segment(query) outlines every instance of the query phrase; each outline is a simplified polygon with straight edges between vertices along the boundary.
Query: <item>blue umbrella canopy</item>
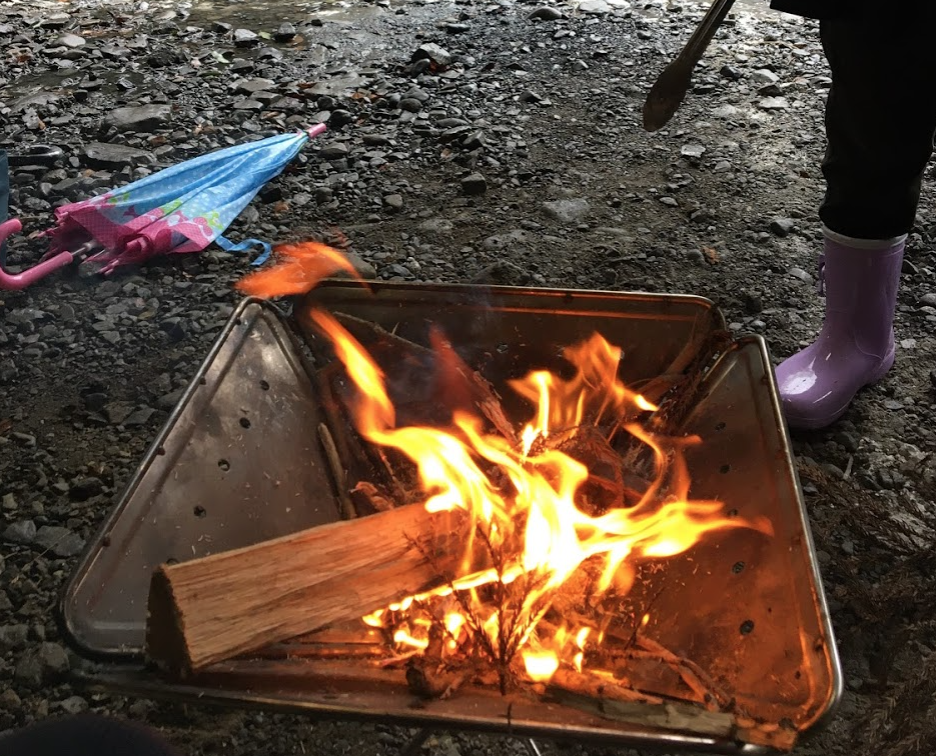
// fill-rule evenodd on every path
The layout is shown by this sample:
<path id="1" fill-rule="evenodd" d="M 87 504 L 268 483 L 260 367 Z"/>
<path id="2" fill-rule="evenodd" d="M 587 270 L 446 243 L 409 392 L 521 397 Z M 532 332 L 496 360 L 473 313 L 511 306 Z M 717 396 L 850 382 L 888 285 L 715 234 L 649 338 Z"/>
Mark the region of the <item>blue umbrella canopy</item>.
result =
<path id="1" fill-rule="evenodd" d="M 270 253 L 270 244 L 252 238 L 235 244 L 223 236 L 224 232 L 264 185 L 279 174 L 311 138 L 323 132 L 325 125 L 318 125 L 308 130 L 276 136 L 211 152 L 157 172 L 140 180 L 90 199 L 56 208 L 57 225 L 45 233 L 53 240 L 48 256 L 93 244 L 104 248 L 87 259 L 105 263 L 103 273 L 125 264 L 141 262 L 156 255 L 201 251 L 213 242 L 230 251 L 241 251 L 255 245 L 263 246 L 266 251 L 256 264 L 263 262 Z"/>

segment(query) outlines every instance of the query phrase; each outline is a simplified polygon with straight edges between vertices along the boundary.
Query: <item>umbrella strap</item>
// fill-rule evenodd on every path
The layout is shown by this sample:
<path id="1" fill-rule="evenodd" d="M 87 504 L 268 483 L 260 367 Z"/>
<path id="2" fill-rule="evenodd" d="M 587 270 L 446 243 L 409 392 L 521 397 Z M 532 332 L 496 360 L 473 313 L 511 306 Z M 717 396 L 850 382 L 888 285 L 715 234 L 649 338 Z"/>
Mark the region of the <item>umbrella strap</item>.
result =
<path id="1" fill-rule="evenodd" d="M 259 246 L 263 248 L 262 254 L 250 264 L 256 266 L 261 265 L 267 261 L 272 253 L 272 248 L 270 244 L 264 241 L 256 239 L 247 239 L 235 244 L 225 237 L 219 235 L 214 240 L 217 245 L 227 252 L 244 252 L 255 246 Z"/>

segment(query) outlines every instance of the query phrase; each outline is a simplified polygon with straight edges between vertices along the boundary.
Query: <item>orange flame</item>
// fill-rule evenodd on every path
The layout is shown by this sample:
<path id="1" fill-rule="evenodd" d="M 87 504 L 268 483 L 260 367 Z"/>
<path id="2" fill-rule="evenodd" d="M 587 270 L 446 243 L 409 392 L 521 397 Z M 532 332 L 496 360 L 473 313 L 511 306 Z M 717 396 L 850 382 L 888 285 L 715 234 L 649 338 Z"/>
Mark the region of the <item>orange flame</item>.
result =
<path id="1" fill-rule="evenodd" d="M 369 442 L 404 453 L 417 468 L 428 512 L 463 510 L 469 514 L 490 546 L 501 548 L 509 557 L 495 568 L 473 566 L 473 543 L 465 544 L 463 577 L 426 595 L 411 597 L 363 619 L 369 626 L 393 625 L 395 643 L 415 650 L 428 647 L 430 623 L 416 611 L 430 598 L 447 604 L 432 614 L 446 631 L 445 650 L 456 652 L 469 625 L 495 648 L 503 641 L 508 611 L 511 628 L 516 628 L 526 674 L 533 681 L 547 681 L 563 663 L 581 670 L 587 643 L 600 643 L 604 635 L 589 628 L 538 628 L 554 594 L 588 559 L 602 567 L 598 590 L 628 590 L 635 577 L 634 562 L 680 555 L 714 531 L 747 526 L 772 535 L 771 523 L 723 516 L 721 502 L 689 499 L 690 475 L 681 450 L 700 441 L 696 436 L 677 439 L 653 437 L 638 420 L 643 413 L 657 409 L 648 399 L 626 388 L 617 377 L 622 352 L 597 333 L 562 353 L 574 370 L 570 379 L 545 371 L 535 371 L 509 385 L 534 406 L 533 418 L 518 435 L 519 445 L 485 430 L 483 420 L 461 401 L 451 408 L 451 427 L 396 427 L 396 413 L 385 388 L 384 373 L 358 341 L 330 314 L 315 309 L 310 317 L 329 338 L 358 392 L 351 409 L 355 427 Z M 580 508 L 581 489 L 591 474 L 586 466 L 548 442 L 556 434 L 573 435 L 585 424 L 612 423 L 653 451 L 656 475 L 637 504 L 629 508 L 614 508 L 593 517 Z M 522 578 L 526 581 L 514 607 L 495 606 L 483 591 L 490 585 L 508 586 Z M 308 269 L 320 271 L 337 263 L 336 252 Z M 283 281 L 271 276 L 264 290 L 272 293 Z"/>
<path id="2" fill-rule="evenodd" d="M 265 298 L 305 293 L 309 291 L 325 278 L 341 271 L 348 273 L 359 280 L 363 281 L 350 261 L 338 251 L 324 244 L 308 241 L 295 244 L 286 244 L 277 246 L 274 251 L 282 259 L 277 265 L 246 275 L 236 285 L 239 290 L 250 296 Z"/>

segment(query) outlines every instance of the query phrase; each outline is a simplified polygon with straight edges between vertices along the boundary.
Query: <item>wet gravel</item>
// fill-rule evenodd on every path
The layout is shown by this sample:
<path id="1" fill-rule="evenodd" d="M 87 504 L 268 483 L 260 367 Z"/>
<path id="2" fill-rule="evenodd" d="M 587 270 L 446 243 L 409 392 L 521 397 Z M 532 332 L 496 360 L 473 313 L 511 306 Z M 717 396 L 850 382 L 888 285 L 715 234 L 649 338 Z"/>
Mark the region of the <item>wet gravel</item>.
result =
<path id="1" fill-rule="evenodd" d="M 227 233 L 232 238 L 345 240 L 369 274 L 387 280 L 496 283 L 699 294 L 716 301 L 737 333 L 761 333 L 778 359 L 806 342 L 822 320 L 815 289 L 823 102 L 830 82 L 813 25 L 779 15 L 736 13 L 719 33 L 682 109 L 667 129 L 651 136 L 640 129 L 640 107 L 653 76 L 677 49 L 702 11 L 692 3 L 587 0 L 577 5 L 503 0 L 307 6 L 242 14 L 228 7 L 179 10 L 141 5 L 0 2 L 0 142 L 13 156 L 11 214 L 23 220 L 25 232 L 10 243 L 8 266 L 14 271 L 39 259 L 45 243 L 28 235 L 50 225 L 54 208 L 207 151 L 322 121 L 330 128 L 269 184 Z M 68 672 L 85 664 L 68 648 L 52 611 L 75 560 L 120 492 L 238 301 L 230 284 L 249 269 L 250 257 L 213 250 L 100 277 L 92 270 L 66 270 L 25 291 L 0 294 L 0 730 L 90 708 L 153 723 L 188 753 L 252 754 L 393 752 L 409 734 L 393 728 L 328 723 L 262 713 L 220 712 L 89 693 L 73 686 Z M 936 346 L 936 238 L 930 182 L 907 251 L 897 317 L 898 365 L 882 383 L 865 391 L 845 418 L 829 431 L 794 438 L 799 459 L 895 507 L 932 507 Z M 868 661 L 858 653 L 844 657 L 849 684 L 840 716 L 829 733 L 802 753 L 848 753 L 848 732 L 882 700 L 866 685 Z M 439 734 L 421 749 L 432 756 L 523 751 L 518 741 Z M 825 565 L 855 551 L 848 529 L 818 546 Z M 830 505 L 815 486 L 805 488 L 816 517 Z M 49 162 L 28 153 L 38 143 L 62 148 Z"/>

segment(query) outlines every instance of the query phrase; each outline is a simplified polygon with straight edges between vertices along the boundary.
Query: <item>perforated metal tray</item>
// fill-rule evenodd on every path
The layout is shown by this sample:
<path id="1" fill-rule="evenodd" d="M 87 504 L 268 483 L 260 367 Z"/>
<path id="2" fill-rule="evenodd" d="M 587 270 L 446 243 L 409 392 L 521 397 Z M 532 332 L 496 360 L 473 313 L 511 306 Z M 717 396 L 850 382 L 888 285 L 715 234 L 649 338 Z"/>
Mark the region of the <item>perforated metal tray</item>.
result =
<path id="1" fill-rule="evenodd" d="M 315 431 L 323 416 L 302 344 L 316 339 L 305 317 L 313 304 L 371 320 L 418 343 L 425 343 L 430 322 L 441 326 L 462 354 L 497 386 L 531 368 L 553 360 L 562 347 L 597 330 L 624 349 L 626 380 L 654 377 L 666 367 L 698 329 L 716 326 L 711 303 L 697 297 L 481 287 L 377 284 L 369 291 L 351 283 L 329 282 L 295 304 L 295 316 L 287 320 L 272 306 L 248 299 L 238 308 L 109 517 L 88 548 L 62 599 L 61 612 L 71 643 L 85 657 L 105 661 L 89 682 L 126 692 L 303 711 L 315 716 L 358 718 L 566 738 L 571 736 L 623 745 L 672 747 L 729 753 L 755 748 L 740 744 L 621 724 L 557 706 L 517 704 L 472 691 L 415 709 L 406 691 L 387 686 L 343 688 L 304 673 L 300 660 L 258 665 L 248 674 L 221 669 L 183 684 L 162 680 L 142 666 L 146 595 L 152 569 L 168 559 L 185 560 L 253 543 L 339 518 L 339 509 Z M 665 646 L 699 664 L 755 716 L 766 721 L 790 720 L 803 732 L 813 731 L 831 712 L 841 694 L 841 675 L 810 533 L 765 344 L 758 336 L 737 340 L 707 377 L 705 392 L 685 427 L 708 441 L 688 452 L 693 498 L 718 498 L 744 516 L 768 516 L 776 529 L 772 539 L 747 529 L 721 532 L 667 563 L 651 586 L 656 598 L 649 634 Z"/>

